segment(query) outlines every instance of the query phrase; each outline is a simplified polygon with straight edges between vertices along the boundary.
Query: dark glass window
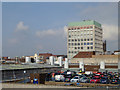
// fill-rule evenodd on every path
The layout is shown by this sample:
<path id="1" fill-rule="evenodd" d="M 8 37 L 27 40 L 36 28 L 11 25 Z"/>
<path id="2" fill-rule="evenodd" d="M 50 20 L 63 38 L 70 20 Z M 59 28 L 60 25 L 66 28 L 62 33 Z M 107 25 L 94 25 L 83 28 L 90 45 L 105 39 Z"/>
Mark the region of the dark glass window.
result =
<path id="1" fill-rule="evenodd" d="M 87 39 L 88 41 L 90 40 L 88 39 Z"/>
<path id="2" fill-rule="evenodd" d="M 93 41 L 93 38 L 91 38 L 91 41 Z"/>
<path id="3" fill-rule="evenodd" d="M 77 43 L 74 44 L 77 45 Z"/>
<path id="4" fill-rule="evenodd" d="M 77 40 L 80 41 L 80 39 Z"/>
<path id="5" fill-rule="evenodd" d="M 83 49 L 83 47 L 80 48 Z"/>
<path id="6" fill-rule="evenodd" d="M 91 42 L 91 45 L 93 45 L 93 42 Z"/>
<path id="7" fill-rule="evenodd" d="M 83 43 L 80 44 L 83 45 Z"/>
<path id="8" fill-rule="evenodd" d="M 86 45 L 86 43 L 83 44 Z"/>
<path id="9" fill-rule="evenodd" d="M 77 39 L 74 40 L 77 41 Z"/>
<path id="10" fill-rule="evenodd" d="M 83 39 L 80 40 L 83 41 Z"/>
<path id="11" fill-rule="evenodd" d="M 89 49 L 89 47 L 86 48 Z"/>
<path id="12" fill-rule="evenodd" d="M 83 40 L 86 41 L 86 39 Z"/>
<path id="13" fill-rule="evenodd" d="M 92 49 L 93 49 L 92 45 L 91 48 Z"/>
<path id="14" fill-rule="evenodd" d="M 77 49 L 77 47 L 74 48 Z"/>
<path id="15" fill-rule="evenodd" d="M 80 47 L 77 48 L 80 49 Z"/>
<path id="16" fill-rule="evenodd" d="M 77 44 L 80 45 L 80 43 Z"/>
<path id="17" fill-rule="evenodd" d="M 86 44 L 89 45 L 89 43 Z"/>

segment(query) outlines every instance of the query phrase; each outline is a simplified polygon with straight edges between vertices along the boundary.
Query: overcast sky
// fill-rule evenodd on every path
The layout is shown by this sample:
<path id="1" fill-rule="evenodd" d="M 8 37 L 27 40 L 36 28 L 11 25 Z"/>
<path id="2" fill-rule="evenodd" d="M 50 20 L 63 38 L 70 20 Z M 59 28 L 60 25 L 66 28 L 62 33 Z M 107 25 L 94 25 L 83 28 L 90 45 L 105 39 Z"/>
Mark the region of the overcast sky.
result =
<path id="1" fill-rule="evenodd" d="M 4 2 L 2 8 L 2 36 L 2 43 L 3 47 L 2 52 L 3 56 L 8 56 L 12 57 L 17 56 L 32 55 L 36 52 L 37 53 L 47 53 L 45 52 L 56 54 L 66 54 L 67 52 L 67 44 L 66 31 L 64 30 L 64 26 L 65 26 L 70 22 L 75 22 L 89 19 L 90 20 L 95 20 L 100 23 L 101 23 L 103 28 L 104 32 L 103 40 L 107 40 L 107 49 L 113 51 L 118 49 L 118 8 L 117 3 L 100 3 L 102 2 L 96 3 L 92 2 L 88 3 L 79 2 L 75 3 L 69 3 L 71 2 L 63 3 L 51 3 L 53 2 L 48 3 L 36 2 L 38 3 L 28 2 L 19 3 L 21 2 L 13 3 L 15 2 L 7 3 Z"/>

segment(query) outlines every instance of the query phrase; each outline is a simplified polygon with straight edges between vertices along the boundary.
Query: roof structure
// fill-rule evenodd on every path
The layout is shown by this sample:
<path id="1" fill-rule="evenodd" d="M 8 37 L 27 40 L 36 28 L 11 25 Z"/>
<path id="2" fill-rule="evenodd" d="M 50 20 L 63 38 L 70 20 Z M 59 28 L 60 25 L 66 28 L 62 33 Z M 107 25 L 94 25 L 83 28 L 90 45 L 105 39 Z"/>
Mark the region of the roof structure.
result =
<path id="1" fill-rule="evenodd" d="M 91 25 L 95 25 L 99 27 L 101 27 L 101 24 L 93 20 L 84 20 L 80 22 L 72 22 L 68 24 L 69 27 L 76 26 L 84 26 Z"/>

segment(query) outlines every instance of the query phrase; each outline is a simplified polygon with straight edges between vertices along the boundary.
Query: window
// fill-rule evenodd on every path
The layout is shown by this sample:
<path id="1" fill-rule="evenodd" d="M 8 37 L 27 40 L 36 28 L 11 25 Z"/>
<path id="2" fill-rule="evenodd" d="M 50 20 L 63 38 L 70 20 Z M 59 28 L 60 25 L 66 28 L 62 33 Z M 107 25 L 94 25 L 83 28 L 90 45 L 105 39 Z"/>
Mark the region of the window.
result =
<path id="1" fill-rule="evenodd" d="M 69 44 L 70 46 L 70 43 Z"/>
<path id="2" fill-rule="evenodd" d="M 83 44 L 86 45 L 86 43 Z"/>
<path id="3" fill-rule="evenodd" d="M 69 34 L 69 39 L 71 37 Z"/>
<path id="4" fill-rule="evenodd" d="M 80 48 L 83 49 L 83 47 Z"/>
<path id="5" fill-rule="evenodd" d="M 89 47 L 86 48 L 89 49 Z"/>
<path id="6" fill-rule="evenodd" d="M 70 41 L 70 40 L 71 39 L 67 40 Z"/>
<path id="7" fill-rule="evenodd" d="M 83 41 L 83 39 L 80 40 Z"/>
<path id="8" fill-rule="evenodd" d="M 93 26 L 90 26 L 90 28 L 93 28 Z"/>
<path id="9" fill-rule="evenodd" d="M 93 38 L 91 38 L 91 41 L 93 41 Z"/>
<path id="10" fill-rule="evenodd" d="M 93 49 L 92 45 L 91 48 L 92 49 Z"/>
<path id="11" fill-rule="evenodd" d="M 74 48 L 77 49 L 77 47 Z"/>
<path id="12" fill-rule="evenodd" d="M 86 41 L 86 39 L 83 40 Z"/>
<path id="13" fill-rule="evenodd" d="M 74 40 L 77 41 L 77 39 Z"/>
<path id="14" fill-rule="evenodd" d="M 73 38 L 72 41 L 74 41 Z"/>
<path id="15" fill-rule="evenodd" d="M 80 47 L 77 48 L 80 49 Z"/>
<path id="16" fill-rule="evenodd" d="M 80 44 L 83 45 L 83 43 Z"/>
<path id="17" fill-rule="evenodd" d="M 86 44 L 89 45 L 89 42 Z"/>
<path id="18" fill-rule="evenodd" d="M 77 45 L 77 43 L 74 44 Z"/>
<path id="19" fill-rule="evenodd" d="M 77 40 L 80 41 L 80 39 Z"/>
<path id="20" fill-rule="evenodd" d="M 88 39 L 87 39 L 88 41 L 90 40 Z"/>
<path id="21" fill-rule="evenodd" d="M 91 45 L 93 45 L 93 42 L 91 42 Z"/>
<path id="22" fill-rule="evenodd" d="M 80 45 L 80 43 L 77 44 Z"/>

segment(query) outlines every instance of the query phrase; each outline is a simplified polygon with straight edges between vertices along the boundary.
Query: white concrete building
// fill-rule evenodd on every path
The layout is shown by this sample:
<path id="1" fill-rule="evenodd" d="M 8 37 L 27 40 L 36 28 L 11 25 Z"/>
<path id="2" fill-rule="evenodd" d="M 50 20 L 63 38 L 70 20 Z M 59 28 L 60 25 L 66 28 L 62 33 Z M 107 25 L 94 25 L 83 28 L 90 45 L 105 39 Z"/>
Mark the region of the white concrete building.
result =
<path id="1" fill-rule="evenodd" d="M 74 57 L 78 52 L 87 51 L 87 52 L 91 51 L 95 51 L 96 54 L 102 54 L 103 52 L 103 40 L 102 42 L 103 34 L 102 36 L 103 32 L 100 22 L 99 24 L 98 22 L 91 20 L 83 20 L 85 21 L 77 22 L 73 22 L 68 24 L 67 29 L 67 53 L 68 59 L 70 59 Z"/>

